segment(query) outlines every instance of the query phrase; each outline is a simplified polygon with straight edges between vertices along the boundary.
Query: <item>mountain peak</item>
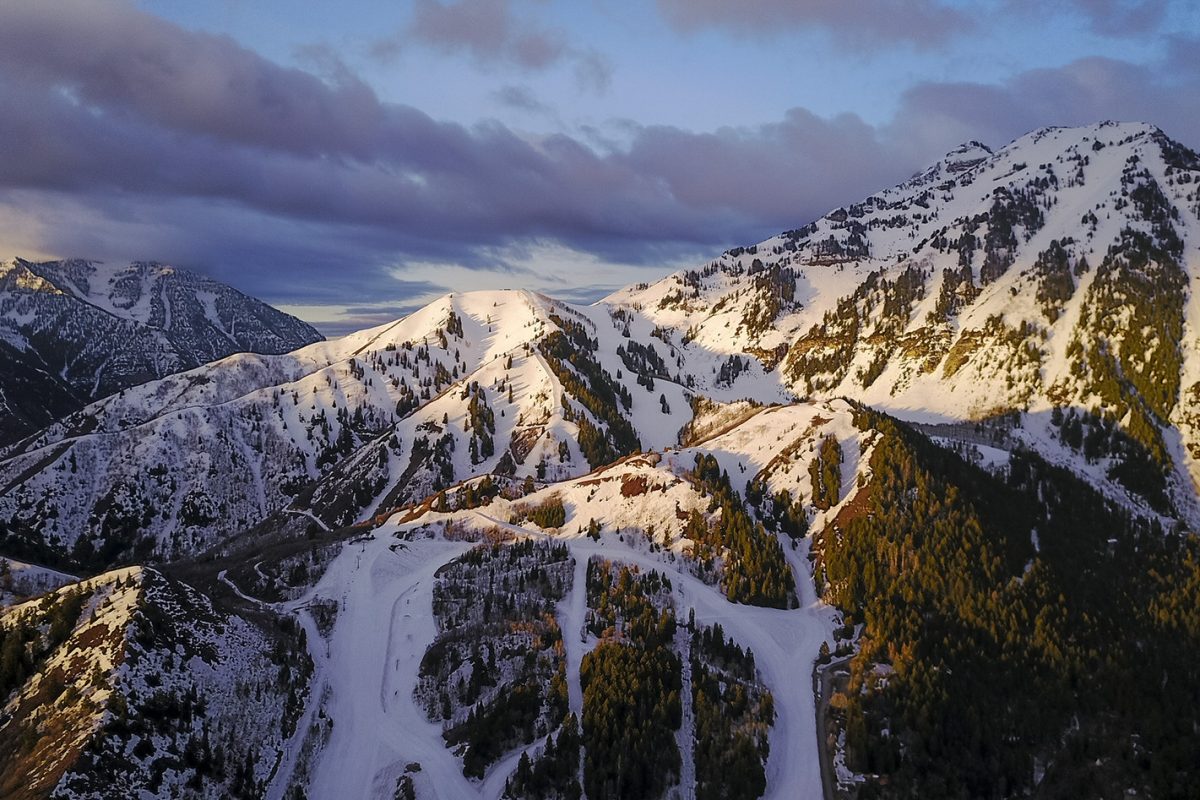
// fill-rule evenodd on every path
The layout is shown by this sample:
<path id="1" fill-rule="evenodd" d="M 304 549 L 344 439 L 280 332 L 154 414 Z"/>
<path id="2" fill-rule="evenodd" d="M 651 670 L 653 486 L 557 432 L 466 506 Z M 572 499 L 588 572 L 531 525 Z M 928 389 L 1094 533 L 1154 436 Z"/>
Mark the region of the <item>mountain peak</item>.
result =
<path id="1" fill-rule="evenodd" d="M 940 161 L 950 172 L 957 172 L 969 169 L 994 154 L 993 150 L 985 144 L 976 140 L 971 140 L 961 144 L 947 153 Z"/>
<path id="2" fill-rule="evenodd" d="M 316 330 L 301 321 L 206 276 L 154 262 L 115 264 L 79 259 L 37 262 L 14 258 L 0 265 L 0 404 L 0 441 L 13 440 L 88 402 L 129 387 L 238 352 L 284 353 L 322 339 Z"/>
<path id="3" fill-rule="evenodd" d="M 1188 443 L 1200 442 L 1200 410 L 1181 403 L 1200 391 L 1200 356 L 1183 343 L 1186 289 L 1200 252 L 1200 159 L 1143 123 L 1103 123 L 1085 128 L 1043 128 L 995 150 L 975 140 L 956 147 L 916 181 L 887 189 L 756 245 L 733 248 L 705 264 L 616 292 L 596 307 L 573 307 L 524 290 L 451 293 L 392 323 L 278 358 L 236 358 L 132 390 L 89 410 L 95 430 L 123 437 L 81 444 L 79 452 L 128 445 L 144 461 L 134 443 L 172 425 L 172 416 L 221 405 L 201 426 L 218 438 L 239 439 L 241 420 L 275 420 L 269 434 L 257 423 L 252 435 L 271 437 L 263 452 L 300 454 L 285 471 L 264 466 L 220 488 L 201 475 L 195 492 L 213 497 L 204 514 L 215 518 L 222 503 L 243 520 L 284 502 L 283 489 L 311 480 L 372 436 L 376 449 L 316 497 L 339 525 L 359 510 L 333 503 L 348 494 L 389 505 L 492 465 L 508 476 L 565 476 L 601 462 L 582 453 L 577 441 L 602 442 L 592 428 L 614 425 L 612 450 L 671 444 L 697 394 L 721 402 L 773 403 L 844 396 L 920 422 L 943 422 L 1055 407 L 1102 408 L 1136 426 L 1137 446 L 1170 469 L 1200 470 L 1200 456 L 1172 452 L 1161 423 L 1176 423 Z M 387 429 L 421 443 L 412 464 L 388 454 Z M 481 391 L 498 404 L 484 453 Z M 1165 476 L 1147 491 L 1158 508 L 1171 488 Z M 579 403 L 573 392 L 595 406 L 581 435 Z M 1128 355 L 1125 340 L 1147 342 L 1148 359 Z M 76 526 L 86 526 L 91 501 L 79 498 Z M 351 489 L 351 477 L 365 487 L 403 486 L 397 493 Z M 176 460 L 168 440 L 161 461 Z M 242 497 L 247 481 L 262 488 Z M 162 530 L 188 514 L 157 523 Z M 16 481 L 29 464 L 11 469 Z M 1137 388 L 1121 394 L 1121 379 Z M 37 445 L 57 443 L 55 432 Z"/>
<path id="4" fill-rule="evenodd" d="M 943 157 L 924 169 L 914 174 L 901 188 L 923 186 L 949 180 L 976 167 L 994 155 L 994 151 L 985 144 L 976 140 L 971 140 L 962 143 L 948 152 Z"/>

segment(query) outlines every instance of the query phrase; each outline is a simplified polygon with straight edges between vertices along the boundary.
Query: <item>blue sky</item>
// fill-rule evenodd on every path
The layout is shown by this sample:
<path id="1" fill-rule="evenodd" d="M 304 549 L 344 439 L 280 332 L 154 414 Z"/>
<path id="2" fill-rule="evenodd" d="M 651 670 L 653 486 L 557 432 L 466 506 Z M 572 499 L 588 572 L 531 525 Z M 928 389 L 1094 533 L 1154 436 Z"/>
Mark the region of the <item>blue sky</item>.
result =
<path id="1" fill-rule="evenodd" d="M 7 255 L 162 260 L 208 272 L 336 332 L 388 319 L 445 290 L 520 285 L 585 300 L 630 281 L 645 280 L 792 226 L 902 179 L 967 138 L 1000 145 L 1038 126 L 1083 124 L 1102 119 L 1145 119 L 1193 148 L 1200 146 L 1200 10 L 1195 2 L 1107 0 L 855 0 L 425 0 L 328 4 L 70 0 L 46 5 L 0 0 L 0 142 L 0 231 Z"/>
<path id="2" fill-rule="evenodd" d="M 1171 37 L 1200 29 L 1200 12 L 1189 3 L 1163 4 L 1162 21 L 1153 30 L 1118 35 L 1097 31 L 1087 4 L 1051 3 L 1012 7 L 1016 4 L 958 2 L 947 6 L 967 15 L 971 28 L 937 43 L 871 41 L 855 43 L 849 31 L 782 23 L 777 30 L 741 30 L 718 26 L 681 30 L 671 25 L 654 2 L 562 0 L 506 3 L 515 16 L 534 27 L 561 35 L 573 47 L 591 49 L 605 61 L 611 83 L 605 90 L 579 84 L 568 58 L 542 70 L 474 56 L 469 49 L 444 49 L 404 38 L 414 16 L 412 2 L 354 2 L 318 5 L 297 14 L 291 2 L 181 4 L 159 0 L 140 3 L 141 7 L 193 29 L 229 35 L 275 61 L 311 70 L 314 47 L 328 48 L 372 85 L 384 100 L 411 104 L 466 125 L 491 116 L 513 125 L 577 132 L 581 126 L 602 126 L 624 119 L 707 131 L 725 125 L 756 125 L 778 120 L 781 110 L 800 105 L 824 117 L 853 112 L 872 124 L 885 124 L 895 112 L 905 89 L 919 82 L 971 81 L 992 84 L 1024 70 L 1056 67 L 1097 54 L 1137 63 L 1151 63 L 1163 57 Z M 549 108 L 544 112 L 515 109 L 498 98 L 497 92 L 516 86 Z M 1115 8 L 1131 8 L 1148 4 L 1116 3 Z M 380 53 L 382 42 L 395 48 Z"/>

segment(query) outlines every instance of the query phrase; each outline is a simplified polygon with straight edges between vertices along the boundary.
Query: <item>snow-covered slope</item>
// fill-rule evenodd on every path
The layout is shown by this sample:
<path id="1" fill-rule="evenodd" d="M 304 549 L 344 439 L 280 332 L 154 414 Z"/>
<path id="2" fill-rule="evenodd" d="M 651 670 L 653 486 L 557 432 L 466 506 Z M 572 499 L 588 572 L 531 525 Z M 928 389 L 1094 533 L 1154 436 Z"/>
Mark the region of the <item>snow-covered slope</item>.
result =
<path id="1" fill-rule="evenodd" d="M 191 272 L 156 263 L 136 263 L 124 266 L 77 260 L 37 263 L 16 259 L 0 265 L 0 413 L 0 442 L 14 440 L 90 402 L 126 388 L 241 351 L 281 354 L 322 338 L 312 327 L 228 286 Z"/>
<path id="2" fill-rule="evenodd" d="M 5 611 L 0 618 L 0 638 L 7 653 L 24 651 L 23 657 L 6 661 L 0 693 L 0 794 L 9 797 L 195 796 L 215 798 L 256 794 L 274 772 L 305 700 L 309 670 L 301 632 L 288 626 L 267 632 L 237 616 L 218 611 L 200 593 L 153 570 L 134 567 L 106 573 Z"/>
<path id="3" fill-rule="evenodd" d="M 436 501 L 381 519 L 341 552 L 309 593 L 287 605 L 302 615 L 315 604 L 328 603 L 339 609 L 326 642 L 317 647 L 322 686 L 320 714 L 332 720 L 332 733 L 313 758 L 309 797 L 370 798 L 410 782 L 420 796 L 499 799 L 523 752 L 538 754 L 545 732 L 530 745 L 509 745 L 479 780 L 464 776 L 463 748 L 446 745 L 444 731 L 467 729 L 485 716 L 486 701 L 453 715 L 454 724 L 439 725 L 428 717 L 419 677 L 442 647 L 434 645 L 438 632 L 437 582 L 474 541 L 532 540 L 563 545 L 574 564 L 574 579 L 553 608 L 553 625 L 560 630 L 568 712 L 587 718 L 580 672 L 585 659 L 605 638 L 589 628 L 588 561 L 603 559 L 666 576 L 678 618 L 702 626 L 719 624 L 734 642 L 753 651 L 760 681 L 775 695 L 769 757 L 764 759 L 765 796 L 818 798 L 821 794 L 808 667 L 823 642 L 830 643 L 836 614 L 818 600 L 810 576 L 807 541 L 782 535 L 782 554 L 797 595 L 783 608 L 758 607 L 730 601 L 728 574 L 737 555 L 725 550 L 706 566 L 703 541 L 688 538 L 690 521 L 697 515 L 711 531 L 727 511 L 713 507 L 713 485 L 695 473 L 697 456 L 713 457 L 739 494 L 754 480 L 762 485 L 759 514 L 771 521 L 775 496 L 784 491 L 797 498 L 812 495 L 809 467 L 821 442 L 831 437 L 842 453 L 840 493 L 828 511 L 808 510 L 816 527 L 850 503 L 869 476 L 867 461 L 877 434 L 858 428 L 851 405 L 836 402 L 758 408 L 742 425 L 683 448 L 630 456 L 590 473 L 527 490 L 517 485 L 489 494 L 486 477 L 453 487 Z M 539 524 L 536 509 L 561 504 L 564 515 L 552 525 Z M 694 721 L 681 729 L 679 743 L 685 759 L 691 758 Z M 678 632 L 672 647 L 686 661 L 691 630 Z M 695 768 L 685 770 L 677 792 L 691 796 Z M 520 577 L 521 587 L 540 585 L 526 566 Z M 693 697 L 683 692 L 683 719 L 693 716 Z M 704 416 L 718 422 L 732 409 L 709 409 Z M 497 590 L 517 585 L 514 574 L 510 583 L 496 579 Z M 467 608 L 479 611 L 478 597 Z M 464 627 L 447 638 L 462 638 Z M 500 669 L 490 679 L 505 680 Z"/>
<path id="4" fill-rule="evenodd" d="M 1196 424 L 1200 386 L 1200 311 L 1192 285 L 1200 276 L 1200 158 L 1149 125 L 1105 123 L 1084 128 L 1038 130 L 993 153 L 976 142 L 965 145 L 910 181 L 751 247 L 734 249 L 704 267 L 620 291 L 605 301 L 686 336 L 692 348 L 753 354 L 781 387 L 799 396 L 846 396 L 912 420 L 926 422 L 976 421 L 1020 410 L 1029 440 L 1064 461 L 1099 462 L 1128 442 L 1080 458 L 1061 443 L 1054 407 L 1096 411 L 1134 443 L 1125 448 L 1167 473 L 1166 486 L 1146 491 L 1171 495 L 1184 514 L 1195 491 L 1200 440 Z"/>
<path id="5" fill-rule="evenodd" d="M 0 515 L 28 525 L 87 560 L 98 551 L 106 559 L 139 546 L 142 552 L 185 553 L 252 524 L 295 501 L 312 508 L 330 524 L 345 524 L 385 503 L 398 505 L 419 499 L 466 476 L 488 472 L 547 481 L 579 474 L 599 464 L 639 447 L 669 445 L 691 414 L 683 386 L 663 380 L 651 391 L 623 366 L 617 351 L 628 345 L 604 308 L 575 309 L 529 292 L 507 291 L 448 296 L 398 322 L 279 356 L 239 355 L 135 388 L 94 404 L 24 442 L 0 465 Z M 582 382 L 566 389 L 563 375 Z M 581 437 L 581 425 L 599 434 Z"/>
<path id="6" fill-rule="evenodd" d="M 61 586 L 77 581 L 77 577 L 48 568 L 14 559 L 0 557 L 0 607 L 13 604 L 27 598 L 44 594 Z"/>
<path id="7" fill-rule="evenodd" d="M 704 433 L 691 423 L 694 410 L 723 402 L 733 426 L 753 405 L 845 397 L 924 423 L 982 423 L 1078 472 L 1122 503 L 1197 522 L 1194 479 L 1200 472 L 1200 312 L 1191 283 L 1200 273 L 1200 159 L 1148 125 L 1106 123 L 1085 128 L 1039 130 L 996 151 L 971 142 L 908 181 L 807 225 L 649 285 L 632 286 L 591 307 L 576 307 L 522 290 L 449 295 L 394 323 L 278 356 L 236 355 L 99 401 L 12 448 L 0 465 L 0 516 L 85 560 L 107 563 L 122 554 L 184 554 L 254 525 L 283 508 L 313 513 L 328 527 L 366 520 L 478 474 L 543 482 L 573 478 L 638 449 L 661 449 Z M 953 438 L 980 434 L 958 425 Z"/>

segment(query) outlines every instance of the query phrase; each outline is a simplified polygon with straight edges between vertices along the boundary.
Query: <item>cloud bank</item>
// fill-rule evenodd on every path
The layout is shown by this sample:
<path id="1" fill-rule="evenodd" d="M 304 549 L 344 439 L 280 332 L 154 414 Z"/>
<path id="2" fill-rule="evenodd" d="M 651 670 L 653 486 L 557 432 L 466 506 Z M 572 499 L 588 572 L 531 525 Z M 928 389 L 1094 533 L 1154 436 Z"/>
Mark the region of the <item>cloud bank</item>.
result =
<path id="1" fill-rule="evenodd" d="M 905 178 L 961 141 L 974 138 L 1000 145 L 1042 124 L 1086 124 L 1102 118 L 1145 119 L 1192 146 L 1200 141 L 1200 65 L 1194 40 L 1174 40 L 1161 70 L 1107 58 L 1087 58 L 1059 68 L 1023 72 L 1000 84 L 920 83 L 905 93 L 891 122 L 872 126 L 853 113 L 825 118 L 795 107 L 770 124 L 700 132 L 630 123 L 620 144 L 603 147 L 561 134 L 530 136 L 490 120 L 467 126 L 441 121 L 411 106 L 385 101 L 345 68 L 323 76 L 277 64 L 225 37 L 187 30 L 125 4 L 67 0 L 49 5 L 0 1 L 0 234 L 13 250 L 107 258 L 158 258 L 198 267 L 276 302 L 354 304 L 366 297 L 398 297 L 394 269 L 407 263 L 447 263 L 480 270 L 512 269 L 525 253 L 561 247 L 602 262 L 667 268 L 679 259 L 766 237 Z M 455 40 L 459 27 L 438 28 L 437 15 L 507 9 L 504 2 L 428 3 L 422 31 L 486 57 L 526 59 L 530 68 L 556 57 L 553 44 L 520 50 L 526 30 L 507 27 Z M 507 101 L 517 105 L 537 103 L 530 93 L 512 88 Z"/>

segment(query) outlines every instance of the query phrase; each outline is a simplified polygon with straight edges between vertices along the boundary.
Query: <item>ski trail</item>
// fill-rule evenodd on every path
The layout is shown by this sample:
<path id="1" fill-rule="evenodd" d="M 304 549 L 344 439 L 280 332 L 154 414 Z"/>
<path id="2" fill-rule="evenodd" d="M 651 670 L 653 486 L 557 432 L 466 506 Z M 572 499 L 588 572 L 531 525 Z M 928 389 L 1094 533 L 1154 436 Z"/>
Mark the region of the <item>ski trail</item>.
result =
<path id="1" fill-rule="evenodd" d="M 326 532 L 330 532 L 331 528 L 322 520 L 314 514 L 311 510 L 301 509 L 286 508 L 281 510 L 285 513 L 288 513 L 300 516 L 305 516 L 316 522 L 321 529 Z"/>
<path id="2" fill-rule="evenodd" d="M 667 572 L 678 593 L 695 610 L 697 625 L 721 624 L 726 634 L 754 652 L 757 667 L 775 700 L 776 719 L 772 729 L 770 754 L 766 766 L 767 787 L 764 800 L 819 800 L 823 797 L 815 723 L 816 704 L 809 680 L 797 680 L 797 675 L 808 675 L 828 631 L 832 629 L 834 611 L 817 601 L 804 557 L 806 549 L 788 550 L 799 584 L 801 608 L 786 610 L 733 604 L 718 590 L 656 556 L 607 537 L 597 542 L 585 537 L 563 538 L 526 529 L 480 514 L 483 518 L 522 537 L 548 538 L 567 544 L 579 564 L 596 555 Z M 578 672 L 568 677 L 577 684 Z M 568 638 L 564 624 L 564 641 Z"/>
<path id="3" fill-rule="evenodd" d="M 304 710 L 298 719 L 292 735 L 284 744 L 283 757 L 266 791 L 266 800 L 283 800 L 285 792 L 295 771 L 297 759 L 303 748 L 327 680 L 328 649 L 311 615 L 305 608 L 295 609 L 299 622 L 305 631 L 308 650 L 314 666 L 314 671 L 310 681 L 308 696 Z"/>
<path id="4" fill-rule="evenodd" d="M 219 581 L 225 584 L 240 598 L 246 601 L 269 611 L 278 612 L 278 608 L 275 604 L 268 603 L 258 598 L 245 594 L 236 583 L 227 577 L 227 570 L 223 569 L 218 572 L 217 577 Z"/>
<path id="5" fill-rule="evenodd" d="M 581 720 L 583 700 L 580 684 L 580 672 L 582 660 L 587 650 L 586 643 L 587 637 L 584 631 L 584 623 L 586 612 L 586 579 L 587 557 L 573 552 L 575 563 L 571 592 L 560 605 L 561 624 L 566 662 L 566 677 L 568 685 L 569 708 Z"/>
<path id="6" fill-rule="evenodd" d="M 580 538 L 567 540 L 576 558 L 584 559 L 593 554 L 640 565 L 644 569 L 666 570 L 680 594 L 695 611 L 698 625 L 721 624 L 727 635 L 753 650 L 758 669 L 775 699 L 776 720 L 771 733 L 771 750 L 766 766 L 767 787 L 764 800 L 802 799 L 819 800 L 823 796 L 816 739 L 814 698 L 808 680 L 797 681 L 797 674 L 807 675 L 831 623 L 827 618 L 831 611 L 816 604 L 790 610 L 773 609 L 733 604 L 714 587 L 705 584 L 693 576 L 679 571 L 654 555 L 636 551 L 621 543 L 607 539 L 601 544 Z"/>
<path id="7" fill-rule="evenodd" d="M 296 768 L 296 761 L 302 749 L 326 683 L 329 654 L 328 645 L 320 634 L 312 617 L 305 607 L 314 590 L 310 589 L 301 599 L 285 604 L 271 604 L 246 594 L 227 576 L 227 570 L 221 570 L 216 577 L 242 599 L 275 614 L 294 613 L 305 632 L 306 644 L 313 666 L 305 708 L 297 720 L 292 735 L 284 742 L 280 758 L 271 775 L 265 794 L 266 800 L 282 800 Z M 260 570 L 260 562 L 255 562 L 254 569 L 262 577 L 266 577 Z"/>
<path id="8" fill-rule="evenodd" d="M 403 543 L 392 551 L 394 526 L 384 526 L 370 539 L 344 549 L 312 592 L 341 600 L 342 607 L 331 639 L 329 659 L 324 673 L 332 694 L 327 708 L 334 722 L 333 732 L 315 764 L 308 795 L 312 800 L 387 797 L 408 762 L 420 762 L 423 771 L 413 778 L 423 787 L 422 795 L 444 800 L 496 800 L 524 748 L 513 750 L 490 769 L 481 783 L 463 777 L 459 760 L 445 745 L 440 724 L 430 722 L 413 697 L 421 659 L 438 632 L 431 608 L 435 571 L 471 547 L 467 543 L 427 540 Z M 513 531 L 521 538 L 550 538 L 567 544 L 575 561 L 571 590 L 557 606 L 563 633 L 571 711 L 581 716 L 583 701 L 578 675 L 584 655 L 594 642 L 582 632 L 586 611 L 586 568 L 589 557 L 597 555 L 667 572 L 675 586 L 681 618 L 694 608 L 698 625 L 721 624 L 728 635 L 754 652 L 758 669 L 775 698 L 776 718 L 772 731 L 765 798 L 816 800 L 822 797 L 813 694 L 807 681 L 796 682 L 797 670 L 806 675 L 832 624 L 832 611 L 817 600 L 809 579 L 804 546 L 788 552 L 798 580 L 801 608 L 785 610 L 731 604 L 719 591 L 652 553 L 643 552 L 611 539 L 561 538 L 509 525 L 476 511 L 481 518 Z M 677 795 L 685 800 L 695 795 L 694 728 L 686 636 L 676 642 L 684 659 L 684 721 L 677 735 L 683 759 Z"/>
<path id="9" fill-rule="evenodd" d="M 483 800 L 499 800 L 503 794 L 507 780 L 515 770 L 523 753 L 529 752 L 531 757 L 544 747 L 549 736 L 544 736 L 534 740 L 528 745 L 522 745 L 488 768 L 481 788 L 480 795 Z"/>
<path id="10" fill-rule="evenodd" d="M 681 693 L 682 719 L 680 728 L 677 732 L 677 740 L 681 755 L 680 783 L 676 792 L 680 800 L 694 800 L 696 783 L 694 758 L 695 726 L 692 685 L 691 642 L 693 632 L 687 630 L 680 624 L 676 629 L 675 648 L 681 657 Z M 686 618 L 682 613 L 680 617 Z"/>
<path id="11" fill-rule="evenodd" d="M 439 567 L 469 549 L 469 544 L 432 540 L 409 542 L 392 552 L 393 537 L 379 530 L 374 540 L 364 542 L 361 549 L 347 548 L 331 565 L 321 583 L 342 588 L 344 606 L 335 625 L 330 648 L 329 683 L 333 690 L 328 710 L 334 721 L 333 733 L 316 766 L 308 795 L 314 800 L 372 798 L 394 781 L 408 762 L 420 762 L 425 777 L 439 800 L 478 798 L 478 790 L 462 774 L 459 762 L 443 743 L 441 726 L 428 720 L 413 698 L 421 657 L 437 633 L 431 609 L 434 574 Z"/>

